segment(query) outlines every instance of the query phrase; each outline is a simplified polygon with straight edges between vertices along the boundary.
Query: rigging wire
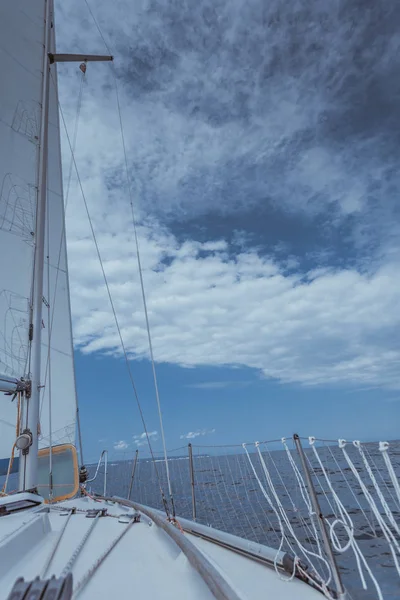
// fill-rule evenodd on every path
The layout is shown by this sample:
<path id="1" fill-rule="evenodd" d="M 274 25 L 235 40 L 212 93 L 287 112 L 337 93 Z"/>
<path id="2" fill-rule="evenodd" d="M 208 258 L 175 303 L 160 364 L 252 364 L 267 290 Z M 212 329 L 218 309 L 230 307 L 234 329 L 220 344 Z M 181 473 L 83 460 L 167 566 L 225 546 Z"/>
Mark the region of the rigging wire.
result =
<path id="1" fill-rule="evenodd" d="M 165 435 L 158 386 L 151 335 L 143 276 L 143 272 L 140 255 L 140 251 L 137 230 L 137 226 L 133 204 L 133 199 L 127 157 L 124 132 L 122 122 L 122 117 L 119 97 L 117 79 L 114 67 L 113 70 L 114 79 L 120 126 L 120 130 L 122 142 L 128 189 L 131 211 L 132 222 L 134 233 L 138 267 L 141 288 L 142 298 L 144 308 L 146 325 L 152 369 L 153 378 L 161 433 L 169 494 L 173 513 L 173 517 L 175 517 L 175 510 L 173 497 L 171 483 L 166 446 Z"/>
<path id="2" fill-rule="evenodd" d="M 91 16 L 94 23 L 105 46 L 109 55 L 113 55 L 113 53 L 110 48 L 104 36 L 98 23 L 88 2 L 88 0 L 85 0 L 85 3 Z"/>
<path id="3" fill-rule="evenodd" d="M 71 141 L 67 129 L 63 111 L 59 101 L 59 108 L 73 162 L 77 177 L 78 182 L 89 223 L 90 228 L 101 269 L 107 292 L 118 334 L 125 361 L 129 377 L 136 401 L 144 430 L 148 443 L 153 462 L 154 462 L 159 486 L 163 502 L 164 508 L 168 518 L 170 517 L 168 505 L 162 488 L 158 470 L 156 466 L 155 459 L 141 405 L 136 387 L 129 362 L 128 354 L 123 339 L 121 330 L 116 312 L 114 303 L 108 282 L 95 232 L 79 172 L 77 166 L 75 155 L 72 149 Z"/>
<path id="4" fill-rule="evenodd" d="M 72 143 L 72 148 L 75 153 L 77 138 L 78 128 L 82 102 L 83 87 L 85 79 L 86 70 L 81 70 L 80 85 L 77 104 L 77 108 L 76 112 L 74 129 Z M 66 190 L 65 199 L 65 204 L 64 211 L 66 212 L 68 204 L 71 181 L 72 177 L 73 161 L 71 156 L 69 167 Z"/>
<path id="5" fill-rule="evenodd" d="M 170 476 L 166 446 L 165 434 L 161 406 L 152 342 L 145 290 L 143 275 L 143 270 L 140 255 L 140 250 L 137 229 L 137 224 L 134 207 L 131 180 L 129 172 L 125 139 L 122 119 L 122 115 L 118 87 L 118 82 L 114 63 L 111 64 L 114 81 L 118 112 L 122 145 L 123 151 L 131 212 L 131 216 L 133 228 L 141 290 L 147 333 L 154 385 L 161 434 L 168 489 L 173 515 L 175 518 L 175 509 Z M 87 0 L 84 1 L 109 55 L 113 54 L 104 36 Z M 150 439 L 147 440 L 150 447 Z"/>

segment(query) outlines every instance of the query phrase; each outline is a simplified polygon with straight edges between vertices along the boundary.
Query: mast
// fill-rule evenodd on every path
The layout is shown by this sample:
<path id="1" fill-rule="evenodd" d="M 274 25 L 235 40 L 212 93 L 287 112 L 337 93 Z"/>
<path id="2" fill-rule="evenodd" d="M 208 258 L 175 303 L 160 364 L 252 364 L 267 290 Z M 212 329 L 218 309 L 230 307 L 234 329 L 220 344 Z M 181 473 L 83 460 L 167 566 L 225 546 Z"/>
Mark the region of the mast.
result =
<path id="1" fill-rule="evenodd" d="M 30 331 L 31 345 L 31 397 L 25 400 L 26 404 L 26 417 L 25 426 L 32 440 L 29 448 L 20 453 L 20 465 L 19 470 L 21 491 L 35 488 L 37 483 L 38 429 L 39 415 L 41 360 L 41 346 L 44 264 L 47 179 L 48 133 L 50 64 L 48 56 L 49 52 L 52 6 L 52 0 L 45 0 L 45 23 L 42 88 L 42 104 L 38 175 L 37 203 L 35 235 L 35 254 L 32 305 L 32 317 Z"/>

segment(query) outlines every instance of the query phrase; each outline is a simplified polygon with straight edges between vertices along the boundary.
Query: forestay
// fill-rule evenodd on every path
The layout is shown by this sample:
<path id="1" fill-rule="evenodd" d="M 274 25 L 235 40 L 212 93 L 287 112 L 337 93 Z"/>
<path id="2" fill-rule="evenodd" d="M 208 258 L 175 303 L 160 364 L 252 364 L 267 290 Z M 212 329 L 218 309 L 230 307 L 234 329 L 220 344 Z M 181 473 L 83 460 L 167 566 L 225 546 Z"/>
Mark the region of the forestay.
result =
<path id="1" fill-rule="evenodd" d="M 0 76 L 2 83 L 2 93 L 0 103 L 0 246 L 1 266 L 0 289 L 0 374 L 15 378 L 28 377 L 30 368 L 29 335 L 30 311 L 34 258 L 34 241 L 40 131 L 45 0 L 15 0 L 3 4 L 0 9 Z M 45 254 L 49 259 L 44 268 L 42 339 L 42 368 L 41 379 L 42 391 L 40 416 L 41 446 L 49 445 L 49 381 L 51 376 L 52 425 L 53 443 L 74 442 L 76 405 L 73 364 L 72 343 L 63 206 L 56 79 L 56 66 L 53 64 L 50 86 L 47 216 Z M 11 402 L 12 396 L 0 394 L 0 460 L 9 457 L 15 438 L 17 412 L 16 401 Z M 48 350 L 49 332 L 51 333 L 50 354 Z"/>

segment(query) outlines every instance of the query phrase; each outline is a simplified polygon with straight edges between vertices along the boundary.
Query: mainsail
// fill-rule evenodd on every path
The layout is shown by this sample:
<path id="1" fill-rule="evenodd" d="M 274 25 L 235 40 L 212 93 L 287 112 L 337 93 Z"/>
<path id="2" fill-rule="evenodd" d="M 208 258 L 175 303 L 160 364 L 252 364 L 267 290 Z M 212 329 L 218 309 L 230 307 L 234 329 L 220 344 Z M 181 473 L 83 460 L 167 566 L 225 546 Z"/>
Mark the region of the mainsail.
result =
<path id="1" fill-rule="evenodd" d="M 0 379 L 29 377 L 30 369 L 29 334 L 35 248 L 35 228 L 42 93 L 43 48 L 46 0 L 15 0 L 4 4 L 0 9 L 0 78 L 2 85 L 0 104 L 0 256 L 1 266 L 0 289 Z M 41 446 L 47 446 L 51 437 L 53 443 L 74 442 L 76 406 L 71 326 L 62 188 L 56 67 L 52 65 L 49 114 L 46 227 L 43 302 L 41 377 L 42 390 L 40 416 Z M 10 456 L 15 437 L 17 416 L 17 401 L 0 392 L 0 460 Z M 49 413 L 50 398 L 51 402 L 52 436 L 50 436 Z"/>

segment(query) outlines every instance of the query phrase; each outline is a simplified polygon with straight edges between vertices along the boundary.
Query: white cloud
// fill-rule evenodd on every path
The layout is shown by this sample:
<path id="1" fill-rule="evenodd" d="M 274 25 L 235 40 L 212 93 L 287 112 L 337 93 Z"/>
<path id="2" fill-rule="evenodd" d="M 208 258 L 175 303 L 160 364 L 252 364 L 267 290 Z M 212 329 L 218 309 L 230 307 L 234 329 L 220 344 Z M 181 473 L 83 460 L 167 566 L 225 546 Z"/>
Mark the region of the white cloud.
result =
<path id="1" fill-rule="evenodd" d="M 400 275 L 400 266 L 395 262 L 389 262 L 365 272 L 356 268 L 315 270 L 287 275 L 273 257 L 260 256 L 254 251 L 242 252 L 234 258 L 226 258 L 224 251 L 205 252 L 200 243 L 188 241 L 181 245 L 161 228 L 141 225 L 139 231 L 148 308 L 156 361 L 186 366 L 205 365 L 244 365 L 258 370 L 265 376 L 285 382 L 298 382 L 309 385 L 330 382 L 400 388 L 400 351 L 395 342 L 394 331 L 399 329 L 400 317 L 396 308 L 400 303 L 400 289 L 396 283 Z M 107 298 L 90 241 L 69 239 L 70 264 L 75 343 L 86 353 L 97 351 L 119 353 L 119 342 Z M 105 267 L 126 346 L 134 358 L 148 357 L 148 345 L 138 278 L 134 271 L 134 258 L 126 224 L 121 224 L 121 231 L 113 238 L 107 232 L 109 218 L 96 223 L 99 244 L 105 258 Z M 85 264 L 81 261 L 82 251 L 86 257 Z M 169 256 L 169 263 L 162 262 Z"/>
<path id="2" fill-rule="evenodd" d="M 127 449 L 129 445 L 126 441 L 122 440 L 119 441 L 114 443 L 114 449 L 117 450 L 123 450 Z"/>
<path id="3" fill-rule="evenodd" d="M 144 446 L 148 444 L 147 436 L 148 436 L 149 440 L 152 441 L 157 441 L 158 437 L 158 432 L 156 431 L 150 431 L 146 437 L 146 432 L 139 434 L 133 436 L 133 443 L 138 447 Z"/>
<path id="4" fill-rule="evenodd" d="M 180 435 L 180 439 L 194 439 L 200 436 L 210 435 L 211 434 L 215 433 L 215 428 L 209 430 L 205 429 L 193 431 L 189 431 L 188 433 Z"/>
<path id="5" fill-rule="evenodd" d="M 185 387 L 190 388 L 207 390 L 222 389 L 229 387 L 244 387 L 251 384 L 253 382 L 250 380 L 246 381 L 234 380 L 228 380 L 226 381 L 211 381 L 195 383 L 186 385 Z"/>

